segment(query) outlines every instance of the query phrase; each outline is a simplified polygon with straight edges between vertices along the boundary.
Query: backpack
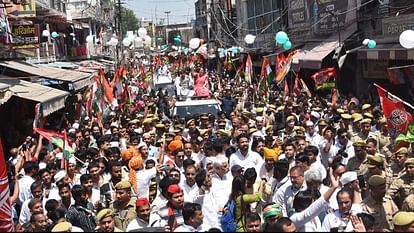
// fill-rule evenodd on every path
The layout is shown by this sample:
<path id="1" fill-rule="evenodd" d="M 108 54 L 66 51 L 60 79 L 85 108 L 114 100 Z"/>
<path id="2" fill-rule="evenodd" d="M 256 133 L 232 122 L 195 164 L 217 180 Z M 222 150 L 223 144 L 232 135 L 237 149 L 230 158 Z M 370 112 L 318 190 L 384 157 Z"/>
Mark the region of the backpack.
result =
<path id="1" fill-rule="evenodd" d="M 237 224 L 235 220 L 235 214 L 236 206 L 234 201 L 230 199 L 226 204 L 225 207 L 227 207 L 227 211 L 220 217 L 221 226 L 223 231 L 226 232 L 235 232 L 237 227 Z"/>

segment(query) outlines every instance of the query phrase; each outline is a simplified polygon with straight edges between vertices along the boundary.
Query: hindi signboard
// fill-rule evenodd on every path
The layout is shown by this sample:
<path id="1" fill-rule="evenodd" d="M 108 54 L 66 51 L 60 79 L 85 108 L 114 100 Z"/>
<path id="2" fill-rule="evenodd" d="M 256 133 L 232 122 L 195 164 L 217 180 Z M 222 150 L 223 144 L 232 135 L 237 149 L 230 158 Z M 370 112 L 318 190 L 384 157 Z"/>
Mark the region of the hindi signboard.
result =
<path id="1" fill-rule="evenodd" d="M 33 45 L 39 44 L 40 40 L 39 35 L 40 37 L 40 28 L 38 24 L 30 25 L 12 25 L 13 45 L 14 47 L 19 46 L 25 46 L 30 45 L 35 46 Z"/>

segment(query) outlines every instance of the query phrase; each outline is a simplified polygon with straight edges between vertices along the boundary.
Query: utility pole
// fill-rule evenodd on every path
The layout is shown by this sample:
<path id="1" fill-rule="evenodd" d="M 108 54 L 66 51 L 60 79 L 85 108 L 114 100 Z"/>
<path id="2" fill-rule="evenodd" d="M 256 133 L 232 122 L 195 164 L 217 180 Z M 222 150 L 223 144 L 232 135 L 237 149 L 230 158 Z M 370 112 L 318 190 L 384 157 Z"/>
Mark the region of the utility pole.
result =
<path id="1" fill-rule="evenodd" d="M 122 52 L 123 50 L 123 46 L 122 41 L 123 37 L 122 26 L 122 9 L 121 4 L 122 6 L 121 0 L 119 0 L 117 1 L 118 13 L 118 41 L 121 42 L 120 48 Z M 119 63 L 123 63 L 122 62 L 119 58 L 119 53 L 118 44 L 116 47 L 116 53 L 117 59 Z"/>
<path id="2" fill-rule="evenodd" d="M 167 23 L 165 31 L 166 35 L 165 37 L 166 39 L 166 44 L 168 45 L 169 43 L 168 38 L 169 40 L 168 36 L 168 32 L 167 31 L 169 24 L 169 14 L 172 12 L 170 11 L 165 11 L 164 13 L 166 14 L 167 18 Z"/>

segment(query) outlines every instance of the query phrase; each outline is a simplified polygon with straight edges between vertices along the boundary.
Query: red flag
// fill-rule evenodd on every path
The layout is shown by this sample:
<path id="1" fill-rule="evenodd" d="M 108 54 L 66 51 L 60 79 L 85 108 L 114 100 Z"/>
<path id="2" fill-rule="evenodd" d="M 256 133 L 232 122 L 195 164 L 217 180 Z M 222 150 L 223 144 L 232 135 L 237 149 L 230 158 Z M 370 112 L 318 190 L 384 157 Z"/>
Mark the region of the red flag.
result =
<path id="1" fill-rule="evenodd" d="M 307 96 L 310 97 L 312 96 L 311 91 L 310 93 L 309 89 L 303 79 L 300 79 L 302 85 L 302 89 L 305 93 L 306 91 Z"/>
<path id="2" fill-rule="evenodd" d="M 332 98 L 331 102 L 333 106 L 336 106 L 337 102 L 337 89 L 332 89 Z"/>
<path id="3" fill-rule="evenodd" d="M 12 215 L 12 207 L 10 197 L 9 180 L 8 182 L 7 170 L 4 153 L 3 150 L 1 137 L 0 139 L 0 194 L 1 192 L 0 199 L 0 231 L 3 232 L 12 232 L 14 231 Z"/>
<path id="4" fill-rule="evenodd" d="M 294 86 L 294 92 L 296 96 L 299 96 L 301 93 L 301 89 L 299 85 L 299 81 L 298 72 L 296 75 Z"/>
<path id="5" fill-rule="evenodd" d="M 284 92 L 285 96 L 285 100 L 287 100 L 289 95 L 289 88 L 286 78 L 284 81 L 284 90 L 285 94 Z"/>
<path id="6" fill-rule="evenodd" d="M 246 62 L 244 75 L 245 79 L 245 81 L 249 83 L 250 84 L 251 84 L 253 76 L 253 67 L 251 57 L 249 53 L 248 54 Z"/>
<path id="7" fill-rule="evenodd" d="M 100 82 L 102 86 L 106 100 L 108 104 L 113 104 L 115 100 L 113 94 L 112 89 L 109 84 L 102 69 L 99 70 L 100 76 Z"/>
<path id="8" fill-rule="evenodd" d="M 411 122 L 412 118 L 411 114 L 406 111 L 404 105 L 401 101 L 397 101 L 393 100 L 388 97 L 388 92 L 380 86 L 376 85 L 382 108 L 384 115 L 387 120 L 387 127 L 396 131 L 400 133 L 405 133 L 407 129 L 408 124 Z"/>
<path id="9" fill-rule="evenodd" d="M 336 83 L 337 73 L 335 68 L 331 67 L 332 68 L 325 68 L 320 70 L 311 76 L 312 79 L 314 80 L 316 89 L 319 90 L 323 90 L 332 89 L 336 88 Z"/>

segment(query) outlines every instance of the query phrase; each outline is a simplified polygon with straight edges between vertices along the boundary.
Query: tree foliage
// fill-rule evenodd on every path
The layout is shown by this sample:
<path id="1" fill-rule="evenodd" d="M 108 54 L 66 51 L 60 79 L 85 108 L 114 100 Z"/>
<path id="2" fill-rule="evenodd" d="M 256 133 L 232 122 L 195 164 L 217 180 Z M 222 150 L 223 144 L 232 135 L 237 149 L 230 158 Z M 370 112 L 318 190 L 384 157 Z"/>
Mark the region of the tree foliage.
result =
<path id="1" fill-rule="evenodd" d="M 139 21 L 138 19 L 132 10 L 124 7 L 121 7 L 122 17 L 122 21 L 121 26 L 123 34 L 126 34 L 127 31 L 135 31 L 139 29 Z"/>

